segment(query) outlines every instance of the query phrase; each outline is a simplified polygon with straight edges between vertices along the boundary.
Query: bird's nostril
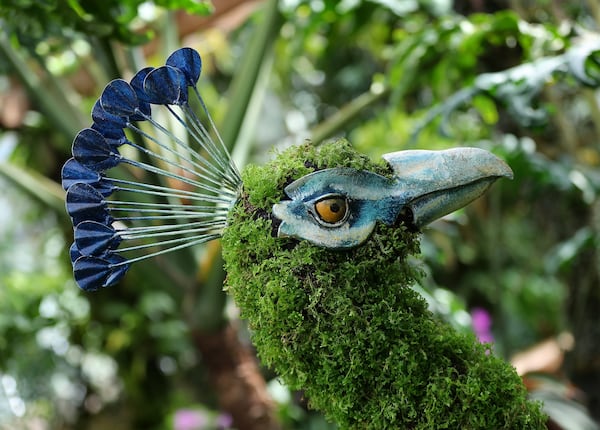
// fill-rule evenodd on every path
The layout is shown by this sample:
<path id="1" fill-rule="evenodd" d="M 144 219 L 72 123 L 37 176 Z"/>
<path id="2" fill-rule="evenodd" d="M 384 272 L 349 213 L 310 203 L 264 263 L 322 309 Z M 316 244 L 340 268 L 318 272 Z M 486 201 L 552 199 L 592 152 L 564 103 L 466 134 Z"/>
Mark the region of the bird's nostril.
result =
<path id="1" fill-rule="evenodd" d="M 395 223 L 396 226 L 403 225 L 409 229 L 409 231 L 417 231 L 418 229 L 415 224 L 413 211 L 407 206 L 402 208 L 397 217 Z"/>

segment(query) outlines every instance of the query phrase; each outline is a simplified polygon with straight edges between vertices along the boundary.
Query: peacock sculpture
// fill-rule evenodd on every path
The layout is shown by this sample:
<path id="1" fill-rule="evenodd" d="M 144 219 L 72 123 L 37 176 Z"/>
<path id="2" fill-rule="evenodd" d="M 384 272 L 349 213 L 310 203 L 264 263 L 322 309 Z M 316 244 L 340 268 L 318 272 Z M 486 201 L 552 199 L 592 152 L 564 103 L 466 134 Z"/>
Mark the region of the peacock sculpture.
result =
<path id="1" fill-rule="evenodd" d="M 419 253 L 419 229 L 481 196 L 497 178 L 513 176 L 509 167 L 490 152 L 475 148 L 459 148 L 442 151 L 402 151 L 386 155 L 376 163 L 352 149 L 343 139 L 317 147 L 307 144 L 285 150 L 265 166 L 248 166 L 240 174 L 219 136 L 196 86 L 202 68 L 199 53 L 185 47 L 173 53 L 162 67 L 141 69 L 129 82 L 120 79 L 109 82 L 92 111 L 93 124 L 74 137 L 72 158 L 62 168 L 67 210 L 73 221 L 75 241 L 71 249 L 75 281 L 87 292 L 118 283 L 133 262 L 221 237 L 227 277 L 225 286 L 248 321 L 259 356 L 293 389 L 303 389 L 312 406 L 345 429 L 545 429 L 545 418 L 538 403 L 528 402 L 526 391 L 514 369 L 471 336 L 457 332 L 430 312 L 424 299 L 411 287 L 421 272 L 409 263 L 409 256 Z"/>

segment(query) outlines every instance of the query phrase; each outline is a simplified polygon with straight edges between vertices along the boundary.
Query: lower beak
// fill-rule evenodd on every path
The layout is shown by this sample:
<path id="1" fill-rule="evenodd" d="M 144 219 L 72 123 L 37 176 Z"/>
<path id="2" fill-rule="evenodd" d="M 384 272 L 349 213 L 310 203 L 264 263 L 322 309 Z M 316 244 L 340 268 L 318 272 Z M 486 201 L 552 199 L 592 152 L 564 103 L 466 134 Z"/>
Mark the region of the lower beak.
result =
<path id="1" fill-rule="evenodd" d="M 488 151 L 477 148 L 454 148 L 440 151 L 410 150 L 386 154 L 383 157 L 393 169 L 398 185 L 406 195 L 405 206 L 411 210 L 414 224 L 418 229 L 443 216 L 465 206 L 482 195 L 498 178 L 505 177 L 512 179 L 513 175 L 512 171 L 506 163 Z"/>

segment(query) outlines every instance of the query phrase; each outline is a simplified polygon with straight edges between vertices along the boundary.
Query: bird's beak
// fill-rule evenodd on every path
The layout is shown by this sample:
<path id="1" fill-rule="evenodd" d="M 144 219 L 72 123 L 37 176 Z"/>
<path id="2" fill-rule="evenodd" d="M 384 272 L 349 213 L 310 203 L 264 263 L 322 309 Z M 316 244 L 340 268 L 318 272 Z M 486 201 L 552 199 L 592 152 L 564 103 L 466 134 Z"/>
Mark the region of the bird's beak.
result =
<path id="1" fill-rule="evenodd" d="M 483 194 L 498 178 L 505 177 L 512 179 L 513 175 L 512 171 L 506 163 L 488 151 L 477 148 L 455 148 L 441 151 L 409 150 L 386 154 L 382 157 L 387 161 L 394 171 L 398 186 L 402 188 L 402 194 L 406 195 L 405 206 L 411 210 L 414 226 L 420 228 L 441 217 L 463 207 Z"/>

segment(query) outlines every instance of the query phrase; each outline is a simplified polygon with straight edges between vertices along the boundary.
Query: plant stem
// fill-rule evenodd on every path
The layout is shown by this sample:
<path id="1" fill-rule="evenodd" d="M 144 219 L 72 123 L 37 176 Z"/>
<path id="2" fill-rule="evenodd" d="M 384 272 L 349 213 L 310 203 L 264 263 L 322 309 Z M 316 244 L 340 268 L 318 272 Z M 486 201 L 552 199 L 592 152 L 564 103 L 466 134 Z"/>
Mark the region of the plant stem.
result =
<path id="1" fill-rule="evenodd" d="M 83 121 L 80 113 L 71 105 L 62 92 L 56 93 L 49 90 L 48 88 L 55 88 L 58 84 L 55 82 L 49 85 L 44 82 L 40 78 L 27 63 L 25 59 L 13 48 L 8 40 L 4 37 L 0 35 L 0 53 L 5 57 L 12 67 L 12 69 L 27 90 L 29 95 L 37 104 L 40 110 L 48 119 L 48 121 L 70 139 L 83 127 Z M 44 65 L 38 62 L 44 73 L 46 80 L 51 81 L 57 79 L 49 72 L 48 72 Z"/>
<path id="2" fill-rule="evenodd" d="M 242 430 L 279 430 L 281 427 L 276 419 L 274 406 L 267 392 L 265 382 L 259 371 L 254 354 L 249 345 L 241 345 L 235 328 L 230 324 L 213 333 L 199 332 L 193 334 L 195 345 L 202 355 L 206 367 L 210 370 L 209 374 L 218 396 L 220 408 L 231 414 L 235 428 Z"/>
<path id="3" fill-rule="evenodd" d="M 312 130 L 311 137 L 313 144 L 317 145 L 327 138 L 331 137 L 345 126 L 349 122 L 356 118 L 359 114 L 363 113 L 366 108 L 376 103 L 388 94 L 390 90 L 386 89 L 376 93 L 370 91 L 366 92 L 345 105 L 331 117 L 319 124 Z"/>
<path id="4" fill-rule="evenodd" d="M 70 223 L 67 216 L 64 205 L 64 192 L 60 186 L 55 182 L 36 172 L 19 167 L 13 164 L 5 163 L 0 163 L 0 178 L 1 176 L 35 200 L 41 203 L 59 215 L 66 224 Z"/>
<path id="5" fill-rule="evenodd" d="M 240 136 L 240 132 L 253 97 L 261 68 L 280 23 L 276 0 L 270 0 L 266 5 L 260 16 L 256 17 L 256 30 L 248 45 L 240 66 L 232 82 L 230 91 L 231 100 L 222 128 L 222 138 L 230 150 L 236 145 Z M 202 329 L 213 330 L 223 325 L 223 310 L 225 303 L 225 294 L 222 289 L 225 276 L 220 258 L 214 258 L 214 269 L 205 283 L 197 288 L 198 294 L 195 301 L 196 306 L 204 308 L 211 306 L 210 316 L 216 319 L 212 320 L 204 318 L 198 323 Z M 202 315 L 197 309 L 193 311 L 197 315 Z M 245 152 L 249 151 L 249 145 L 245 145 Z"/>
<path id="6" fill-rule="evenodd" d="M 236 146 L 240 131 L 258 79 L 264 59 L 272 45 L 275 36 L 281 24 L 277 0 L 270 0 L 265 4 L 262 12 L 256 17 L 255 30 L 231 84 L 230 91 L 231 99 L 222 129 L 222 137 L 227 147 L 231 150 Z"/>
<path id="7" fill-rule="evenodd" d="M 216 392 L 221 408 L 230 413 L 233 418 L 235 427 L 244 430 L 280 430 L 275 408 L 266 389 L 266 384 L 254 355 L 249 346 L 242 343 L 234 327 L 226 321 L 224 314 L 226 296 L 223 287 L 225 276 L 219 245 L 216 251 L 209 254 L 210 262 L 210 270 L 203 283 L 197 275 L 198 281 L 190 293 L 189 319 L 196 346 L 202 356 Z M 249 121 L 248 111 L 253 99 L 257 97 L 257 83 L 264 68 L 273 39 L 280 24 L 277 0 L 270 0 L 265 4 L 262 13 L 256 17 L 256 28 L 232 82 L 230 89 L 231 100 L 224 122 L 221 126 L 223 140 L 231 152 L 235 147 L 238 157 L 245 159 L 250 149 L 250 138 L 241 143 L 240 135 L 245 121 Z"/>

